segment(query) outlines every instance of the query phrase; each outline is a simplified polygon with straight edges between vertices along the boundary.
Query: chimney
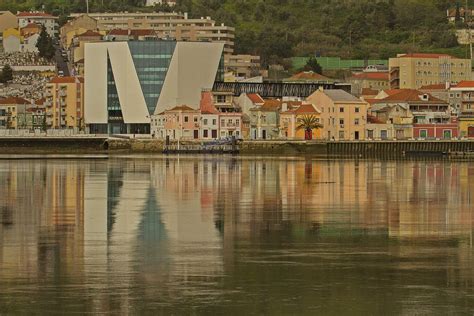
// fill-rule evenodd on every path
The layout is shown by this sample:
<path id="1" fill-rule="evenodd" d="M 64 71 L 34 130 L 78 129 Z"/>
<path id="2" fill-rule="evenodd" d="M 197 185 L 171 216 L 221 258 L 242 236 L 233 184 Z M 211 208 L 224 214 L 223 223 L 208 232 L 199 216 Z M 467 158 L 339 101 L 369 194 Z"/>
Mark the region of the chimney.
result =
<path id="1" fill-rule="evenodd" d="M 450 90 L 451 83 L 448 81 L 447 81 L 445 86 L 447 91 L 449 88 Z"/>
<path id="2" fill-rule="evenodd" d="M 282 112 L 287 112 L 288 110 L 288 103 L 284 102 L 283 104 L 282 102 L 282 107 L 281 112 L 284 113 Z"/>

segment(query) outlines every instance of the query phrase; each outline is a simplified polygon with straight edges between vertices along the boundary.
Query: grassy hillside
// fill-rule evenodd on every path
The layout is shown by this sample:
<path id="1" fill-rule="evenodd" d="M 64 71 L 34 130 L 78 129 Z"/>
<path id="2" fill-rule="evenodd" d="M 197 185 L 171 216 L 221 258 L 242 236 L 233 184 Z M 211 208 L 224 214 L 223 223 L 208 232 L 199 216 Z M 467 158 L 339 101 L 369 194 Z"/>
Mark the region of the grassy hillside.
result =
<path id="1" fill-rule="evenodd" d="M 177 10 L 189 12 L 194 17 L 211 16 L 219 22 L 236 27 L 236 51 L 242 53 L 260 54 L 266 62 L 282 62 L 286 58 L 294 56 L 308 56 L 312 54 L 364 59 L 371 58 L 385 59 L 400 52 L 423 51 L 449 52 L 462 57 L 466 56 L 468 50 L 457 45 L 453 26 L 448 24 L 446 18 L 446 8 L 455 8 L 457 1 L 466 2 L 462 0 L 178 0 Z M 0 9 L 16 9 L 39 8 L 44 5 L 46 9 L 57 14 L 66 14 L 72 11 L 85 11 L 85 0 L 0 0 Z M 139 9 L 144 0 L 89 0 L 92 11 L 135 10 Z"/>

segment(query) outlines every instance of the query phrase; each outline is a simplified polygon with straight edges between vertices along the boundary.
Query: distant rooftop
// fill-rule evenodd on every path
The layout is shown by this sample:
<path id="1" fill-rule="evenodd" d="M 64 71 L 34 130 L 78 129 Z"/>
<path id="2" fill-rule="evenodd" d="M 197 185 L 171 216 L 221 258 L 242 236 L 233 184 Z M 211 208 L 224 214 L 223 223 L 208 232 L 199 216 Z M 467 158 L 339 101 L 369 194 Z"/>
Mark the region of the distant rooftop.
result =
<path id="1" fill-rule="evenodd" d="M 334 101 L 337 102 L 364 102 L 362 101 L 351 94 L 343 90 L 337 89 L 333 89 L 335 90 L 324 90 L 323 92 L 330 98 Z"/>

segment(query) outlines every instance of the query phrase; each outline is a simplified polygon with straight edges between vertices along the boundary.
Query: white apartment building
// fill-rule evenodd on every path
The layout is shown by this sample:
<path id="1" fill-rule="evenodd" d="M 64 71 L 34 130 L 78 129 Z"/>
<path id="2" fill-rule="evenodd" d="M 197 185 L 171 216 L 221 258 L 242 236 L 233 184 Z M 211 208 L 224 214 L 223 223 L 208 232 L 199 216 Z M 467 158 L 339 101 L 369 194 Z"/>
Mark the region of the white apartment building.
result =
<path id="1" fill-rule="evenodd" d="M 224 43 L 224 54 L 232 54 L 234 50 L 235 28 L 216 23 L 211 17 L 203 17 L 196 19 L 189 18 L 187 13 L 167 12 L 153 12 L 149 13 L 141 12 L 120 12 L 116 13 L 92 13 L 88 15 L 97 20 L 99 30 L 109 31 L 116 29 L 126 29 L 130 30 L 137 29 L 151 29 L 157 32 L 158 37 L 164 39 L 174 39 L 178 41 L 198 41 Z M 76 18 L 82 15 L 82 13 L 73 13 L 69 17 Z"/>

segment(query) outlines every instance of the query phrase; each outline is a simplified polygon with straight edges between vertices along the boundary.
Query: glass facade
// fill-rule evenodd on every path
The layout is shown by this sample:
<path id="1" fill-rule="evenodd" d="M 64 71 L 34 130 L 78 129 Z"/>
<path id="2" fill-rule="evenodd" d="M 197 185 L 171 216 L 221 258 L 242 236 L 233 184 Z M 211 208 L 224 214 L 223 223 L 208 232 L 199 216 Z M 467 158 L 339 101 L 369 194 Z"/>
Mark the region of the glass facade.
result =
<path id="1" fill-rule="evenodd" d="M 172 57 L 176 47 L 176 41 L 133 41 L 128 43 L 129 45 L 135 67 L 137 72 L 148 109 L 150 114 L 154 113 L 159 97 L 161 93 L 165 78 L 171 62 Z"/>

